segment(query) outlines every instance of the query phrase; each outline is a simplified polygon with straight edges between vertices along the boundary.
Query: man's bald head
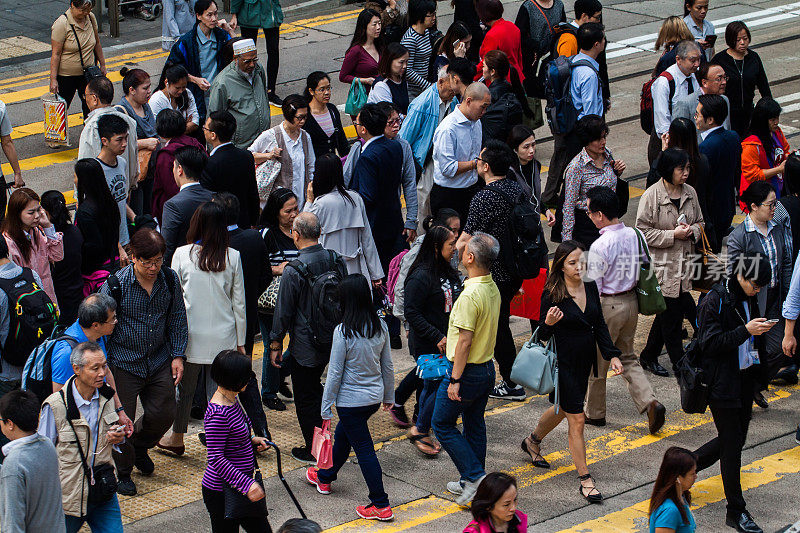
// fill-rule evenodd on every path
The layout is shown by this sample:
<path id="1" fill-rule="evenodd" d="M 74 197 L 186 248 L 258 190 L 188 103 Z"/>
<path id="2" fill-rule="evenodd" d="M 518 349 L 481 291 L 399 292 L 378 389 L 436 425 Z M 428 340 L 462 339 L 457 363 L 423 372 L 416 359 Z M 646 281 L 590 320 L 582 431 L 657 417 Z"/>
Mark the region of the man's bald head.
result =
<path id="1" fill-rule="evenodd" d="M 458 107 L 461 111 L 469 120 L 476 121 L 481 118 L 491 103 L 491 98 L 488 87 L 484 84 L 480 82 L 473 82 L 468 86 L 464 92 L 464 98 L 462 104 Z"/>

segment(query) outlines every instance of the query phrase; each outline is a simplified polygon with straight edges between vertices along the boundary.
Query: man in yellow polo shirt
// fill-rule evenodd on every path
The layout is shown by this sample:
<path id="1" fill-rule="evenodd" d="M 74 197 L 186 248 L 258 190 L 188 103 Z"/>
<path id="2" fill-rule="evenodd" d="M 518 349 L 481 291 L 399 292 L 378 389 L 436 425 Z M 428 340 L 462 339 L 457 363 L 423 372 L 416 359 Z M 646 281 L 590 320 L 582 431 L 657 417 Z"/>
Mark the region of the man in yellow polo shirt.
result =
<path id="1" fill-rule="evenodd" d="M 457 503 L 464 505 L 472 500 L 478 485 L 485 475 L 485 460 L 487 444 L 484 411 L 495 381 L 493 358 L 501 301 L 500 293 L 490 274 L 491 263 L 498 257 L 499 242 L 489 234 L 477 232 L 469 241 L 461 258 L 468 274 L 464 290 L 457 300 L 450 315 L 446 347 L 446 355 L 452 366 L 450 376 L 445 378 L 438 389 L 432 422 L 437 437 L 459 471 L 460 479 L 446 485 L 449 492 L 459 495 Z M 462 417 L 464 428 L 463 435 L 456 427 L 458 416 Z"/>

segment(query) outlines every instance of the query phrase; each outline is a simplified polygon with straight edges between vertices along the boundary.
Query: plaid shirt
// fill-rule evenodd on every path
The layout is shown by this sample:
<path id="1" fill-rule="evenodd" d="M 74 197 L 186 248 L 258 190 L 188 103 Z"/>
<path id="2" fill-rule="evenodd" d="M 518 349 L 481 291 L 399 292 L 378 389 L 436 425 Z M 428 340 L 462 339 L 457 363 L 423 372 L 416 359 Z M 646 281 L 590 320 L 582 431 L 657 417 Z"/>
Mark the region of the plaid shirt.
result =
<path id="1" fill-rule="evenodd" d="M 572 239 L 572 235 L 575 221 L 574 214 L 575 209 L 586 211 L 586 194 L 589 189 L 595 186 L 606 186 L 616 191 L 617 176 L 613 168 L 613 158 L 609 149 L 605 150 L 605 160 L 601 168 L 597 167 L 584 148 L 570 163 L 565 172 L 565 197 L 563 209 L 563 222 L 562 237 L 564 241 Z"/>
<path id="2" fill-rule="evenodd" d="M 121 288 L 121 299 L 117 314 L 118 322 L 113 333 L 107 340 L 108 361 L 111 366 L 120 368 L 141 378 L 146 378 L 164 366 L 167 362 L 176 357 L 184 357 L 188 339 L 188 326 L 186 312 L 180 284 L 177 275 L 170 269 L 166 269 L 174 279 L 169 281 L 165 279 L 164 270 L 160 270 L 150 295 L 141 285 L 134 275 L 132 264 L 113 274 L 119 279 Z M 167 283 L 172 283 L 175 291 L 172 295 L 171 312 L 167 317 L 167 310 L 170 306 L 170 291 Z M 100 288 L 101 293 L 111 295 L 107 281 Z"/>
<path id="3" fill-rule="evenodd" d="M 772 288 L 778 286 L 778 274 L 780 267 L 778 263 L 778 255 L 776 246 L 772 234 L 773 229 L 777 228 L 777 224 L 772 220 L 767 221 L 767 235 L 765 236 L 756 228 L 749 215 L 747 215 L 744 222 L 746 232 L 755 232 L 759 238 L 763 248 L 767 254 L 771 269 L 771 279 L 769 287 Z"/>

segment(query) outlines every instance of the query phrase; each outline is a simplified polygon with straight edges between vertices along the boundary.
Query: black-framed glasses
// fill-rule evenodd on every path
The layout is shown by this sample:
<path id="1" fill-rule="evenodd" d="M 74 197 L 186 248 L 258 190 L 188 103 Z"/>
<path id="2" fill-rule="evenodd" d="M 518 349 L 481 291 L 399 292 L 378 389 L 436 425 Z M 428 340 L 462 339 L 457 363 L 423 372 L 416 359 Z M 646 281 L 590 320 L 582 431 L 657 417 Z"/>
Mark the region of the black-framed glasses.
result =
<path id="1" fill-rule="evenodd" d="M 775 209 L 777 204 L 777 200 L 770 202 L 763 202 L 758 205 L 760 205 L 766 207 L 770 209 Z"/>

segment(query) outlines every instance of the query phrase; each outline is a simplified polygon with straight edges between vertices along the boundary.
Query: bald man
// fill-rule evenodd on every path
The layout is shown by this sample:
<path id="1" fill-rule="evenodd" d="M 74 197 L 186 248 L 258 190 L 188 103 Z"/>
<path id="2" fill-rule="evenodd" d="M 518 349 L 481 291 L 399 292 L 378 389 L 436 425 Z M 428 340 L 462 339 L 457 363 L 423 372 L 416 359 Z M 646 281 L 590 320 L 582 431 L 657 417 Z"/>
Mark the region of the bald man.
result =
<path id="1" fill-rule="evenodd" d="M 471 199 L 479 189 L 477 169 L 477 159 L 481 151 L 482 137 L 482 128 L 480 120 L 491 102 L 490 92 L 484 83 L 474 82 L 465 89 L 463 101 L 440 124 L 435 131 L 433 140 L 434 184 L 431 193 L 431 209 L 434 214 L 441 208 L 450 208 L 458 212 L 463 226 L 466 222 Z"/>

